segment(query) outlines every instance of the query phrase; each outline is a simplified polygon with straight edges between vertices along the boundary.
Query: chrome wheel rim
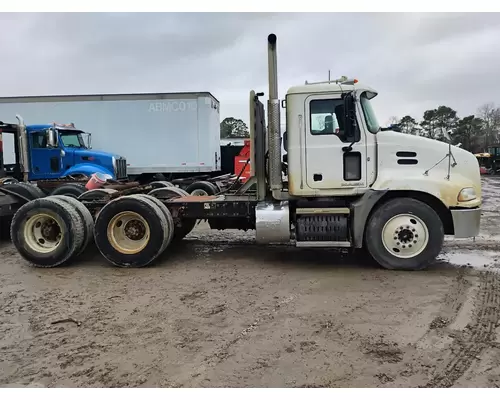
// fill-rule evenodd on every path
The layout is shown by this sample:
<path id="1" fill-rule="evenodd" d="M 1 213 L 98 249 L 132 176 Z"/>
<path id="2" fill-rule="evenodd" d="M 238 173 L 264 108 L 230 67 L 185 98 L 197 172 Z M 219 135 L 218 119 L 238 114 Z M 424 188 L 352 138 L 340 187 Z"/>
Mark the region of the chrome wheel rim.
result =
<path id="1" fill-rule="evenodd" d="M 391 255 L 400 258 L 412 258 L 417 256 L 423 252 L 427 246 L 429 239 L 429 233 L 426 224 L 417 216 L 410 214 L 399 214 L 387 221 L 382 230 L 382 241 L 385 248 Z"/>

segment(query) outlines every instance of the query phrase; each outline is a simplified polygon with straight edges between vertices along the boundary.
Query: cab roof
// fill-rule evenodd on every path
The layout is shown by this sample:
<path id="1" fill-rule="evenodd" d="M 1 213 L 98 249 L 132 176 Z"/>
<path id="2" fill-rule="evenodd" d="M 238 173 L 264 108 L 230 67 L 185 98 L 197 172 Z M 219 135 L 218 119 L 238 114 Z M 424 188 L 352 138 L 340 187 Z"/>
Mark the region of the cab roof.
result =
<path id="1" fill-rule="evenodd" d="M 26 129 L 29 131 L 34 131 L 43 130 L 55 127 L 56 129 L 67 130 L 73 130 L 76 132 L 82 132 L 81 130 L 74 127 L 74 125 L 67 124 L 29 124 L 31 125 L 26 125 Z"/>
<path id="2" fill-rule="evenodd" d="M 303 85 L 294 86 L 288 89 L 287 94 L 308 94 L 312 93 L 341 92 L 347 92 L 355 90 L 368 91 L 373 93 L 378 94 L 378 92 L 370 87 L 364 84 L 348 82 L 327 81 L 325 82 L 309 83 L 307 82 Z"/>

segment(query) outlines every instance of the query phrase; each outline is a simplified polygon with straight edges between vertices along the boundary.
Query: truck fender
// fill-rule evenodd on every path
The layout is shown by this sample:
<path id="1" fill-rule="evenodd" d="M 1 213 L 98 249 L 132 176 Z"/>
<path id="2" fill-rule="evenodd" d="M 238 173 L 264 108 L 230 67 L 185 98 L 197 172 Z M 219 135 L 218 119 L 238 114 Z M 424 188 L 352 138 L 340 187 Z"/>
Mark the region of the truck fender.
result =
<path id="1" fill-rule="evenodd" d="M 371 211 L 375 205 L 387 192 L 387 190 L 369 190 L 360 198 L 352 203 L 351 207 L 353 218 L 352 217 L 351 227 L 353 234 L 354 247 L 361 248 L 363 244 L 363 238 L 367 221 Z"/>
<path id="2" fill-rule="evenodd" d="M 86 163 L 87 164 L 77 164 L 70 168 L 64 172 L 63 177 L 71 175 L 80 174 L 85 175 L 89 177 L 94 173 L 99 173 L 111 175 L 113 180 L 116 178 L 114 172 L 109 170 L 106 168 L 99 165 Z"/>
<path id="3" fill-rule="evenodd" d="M 437 212 L 444 226 L 445 234 L 453 234 L 453 223 L 451 213 L 442 200 L 431 193 L 417 190 L 388 190 L 390 189 L 376 190 L 371 189 L 360 198 L 351 204 L 352 217 L 351 226 L 354 247 L 359 248 L 363 247 L 363 242 L 366 225 L 369 217 L 373 209 L 386 200 L 397 197 L 410 198 L 414 198 L 427 204 Z"/>

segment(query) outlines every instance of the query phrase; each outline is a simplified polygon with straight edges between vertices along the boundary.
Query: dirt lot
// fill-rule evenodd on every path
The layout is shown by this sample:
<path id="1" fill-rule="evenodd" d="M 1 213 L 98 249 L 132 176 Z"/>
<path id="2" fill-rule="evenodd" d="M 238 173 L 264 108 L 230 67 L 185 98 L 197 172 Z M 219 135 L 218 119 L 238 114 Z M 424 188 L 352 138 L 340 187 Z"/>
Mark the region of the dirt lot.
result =
<path id="1" fill-rule="evenodd" d="M 484 180 L 485 207 L 482 235 L 475 241 L 449 241 L 439 261 L 428 270 L 417 272 L 386 271 L 355 258 L 330 251 L 311 251 L 282 247 L 261 247 L 253 244 L 253 233 L 211 232 L 200 226 L 173 254 L 163 257 L 158 265 L 143 269 L 119 269 L 107 265 L 95 248 L 89 248 L 80 261 L 69 268 L 35 269 L 23 262 L 9 243 L 0 243 L 0 386 L 91 387 L 398 387 L 496 387 L 500 381 L 500 277 L 497 273 L 500 253 L 500 241 L 495 241 L 500 219 L 500 180 Z"/>

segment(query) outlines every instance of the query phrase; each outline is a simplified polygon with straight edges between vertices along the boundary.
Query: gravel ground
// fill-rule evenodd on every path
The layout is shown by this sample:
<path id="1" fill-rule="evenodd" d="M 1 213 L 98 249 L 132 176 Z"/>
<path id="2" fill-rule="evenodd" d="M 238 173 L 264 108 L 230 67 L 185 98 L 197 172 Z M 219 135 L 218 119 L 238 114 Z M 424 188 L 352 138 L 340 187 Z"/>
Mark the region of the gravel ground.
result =
<path id="1" fill-rule="evenodd" d="M 164 256 L 156 265 L 142 269 L 118 269 L 107 264 L 95 248 L 90 248 L 70 268 L 36 269 L 26 264 L 7 241 L 0 244 L 0 386 L 87 387 L 496 387 L 500 381 L 500 279 L 498 273 L 500 242 L 496 241 L 499 213 L 500 180 L 490 178 L 484 181 L 485 207 L 482 232 L 476 241 L 447 241 L 445 251 L 429 270 L 414 272 L 386 271 L 355 257 L 332 251 L 258 246 L 253 243 L 253 234 L 235 231 L 211 232 L 202 224 L 172 253 Z"/>

